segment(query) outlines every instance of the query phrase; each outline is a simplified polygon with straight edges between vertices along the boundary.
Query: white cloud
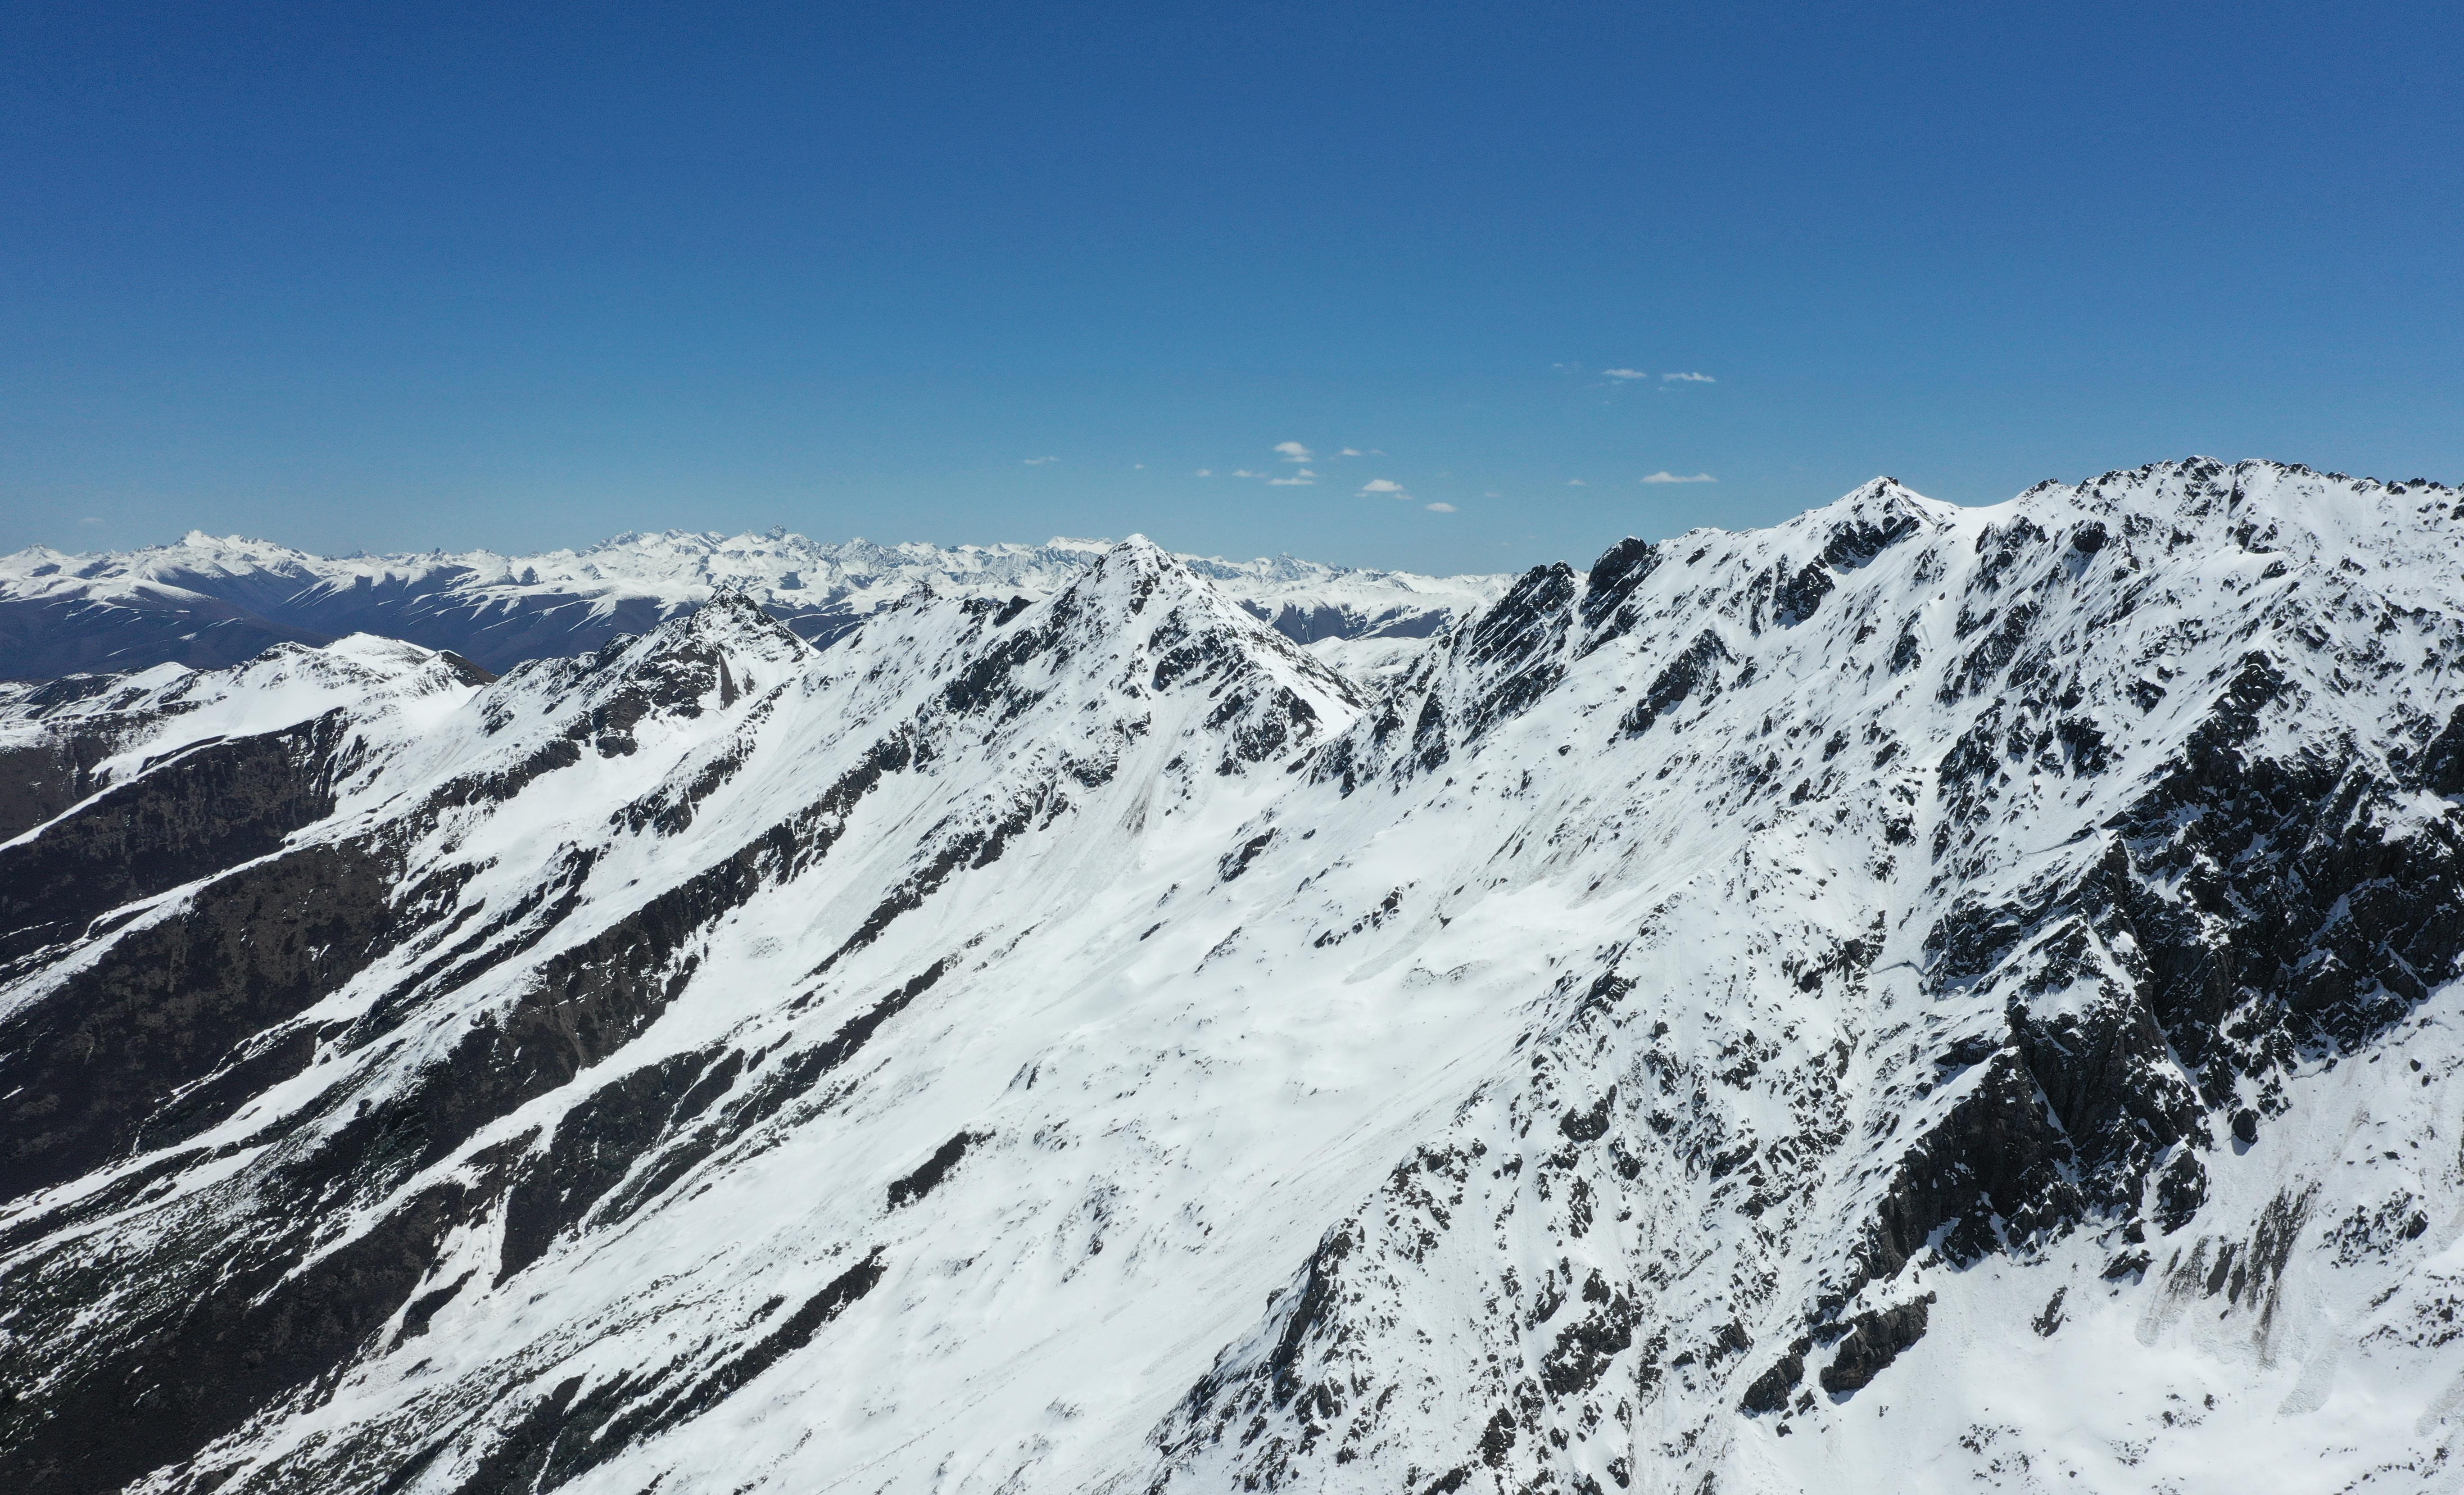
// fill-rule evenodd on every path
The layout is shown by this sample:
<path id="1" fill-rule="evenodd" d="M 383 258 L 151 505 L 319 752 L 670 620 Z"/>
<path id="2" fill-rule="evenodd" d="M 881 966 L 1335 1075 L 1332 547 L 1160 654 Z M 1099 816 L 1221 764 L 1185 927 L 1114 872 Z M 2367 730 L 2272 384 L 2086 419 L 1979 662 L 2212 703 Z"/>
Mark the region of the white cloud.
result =
<path id="1" fill-rule="evenodd" d="M 1372 479 L 1359 490 L 1361 495 L 1383 494 L 1405 495 L 1404 487 L 1398 483 L 1380 477 Z"/>
<path id="2" fill-rule="evenodd" d="M 1024 465 L 1035 466 L 1054 463 L 1060 460 L 1055 456 L 1043 456 L 1039 457 L 1024 459 Z"/>
<path id="3" fill-rule="evenodd" d="M 1646 484 L 1691 483 L 1712 483 L 1718 480 L 1706 472 L 1684 476 L 1663 470 L 1641 477 L 1639 481 Z"/>
<path id="4" fill-rule="evenodd" d="M 1433 502 L 1424 506 L 1428 512 L 1443 514 L 1451 514 L 1457 512 L 1456 507 L 1450 504 L 1442 502 Z"/>
<path id="5" fill-rule="evenodd" d="M 86 517 L 77 521 L 82 525 L 98 525 L 106 522 L 101 517 Z"/>
<path id="6" fill-rule="evenodd" d="M 1304 463 L 1313 459 L 1311 451 L 1305 445 L 1297 441 L 1285 441 L 1275 445 L 1273 450 L 1282 454 L 1284 461 Z"/>
<path id="7" fill-rule="evenodd" d="M 1605 376 L 1614 380 L 1626 381 L 1645 379 L 1649 377 L 1646 371 L 1628 368 L 1610 368 L 1602 371 Z"/>
<path id="8" fill-rule="evenodd" d="M 1501 491 L 1486 491 L 1484 495 L 1485 497 L 1491 498 L 1500 498 L 1504 496 Z"/>
<path id="9" fill-rule="evenodd" d="M 1212 470 L 1201 469 L 1197 471 L 1195 475 L 1201 477 L 1210 477 L 1215 474 Z"/>
<path id="10" fill-rule="evenodd" d="M 1340 457 L 1358 457 L 1367 454 L 1356 449 L 1344 447 L 1336 454 Z"/>
<path id="11" fill-rule="evenodd" d="M 1661 377 L 1664 382 L 1715 383 L 1716 379 L 1711 376 L 1697 372 L 1665 372 Z"/>
<path id="12" fill-rule="evenodd" d="M 1145 471 L 1146 464 L 1142 463 L 1135 463 L 1133 470 Z"/>
<path id="13" fill-rule="evenodd" d="M 1584 479 L 1576 478 L 1569 481 L 1568 486 L 1576 486 L 1574 487 L 1588 486 Z"/>
<path id="14" fill-rule="evenodd" d="M 1304 468 L 1291 476 L 1269 479 L 1270 486 L 1309 486 L 1314 484 L 1317 475 L 1310 470 Z"/>
<path id="15" fill-rule="evenodd" d="M 1235 469 L 1228 475 L 1241 478 L 1255 478 L 1263 474 L 1244 469 Z"/>

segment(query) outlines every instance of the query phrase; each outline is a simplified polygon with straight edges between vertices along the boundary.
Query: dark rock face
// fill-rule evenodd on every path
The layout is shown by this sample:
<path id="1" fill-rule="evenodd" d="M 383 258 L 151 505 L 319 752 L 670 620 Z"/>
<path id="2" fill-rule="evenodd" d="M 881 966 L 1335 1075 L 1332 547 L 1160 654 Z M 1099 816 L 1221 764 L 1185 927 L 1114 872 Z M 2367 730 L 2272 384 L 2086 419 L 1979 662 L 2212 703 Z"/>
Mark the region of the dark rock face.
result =
<path id="1" fill-rule="evenodd" d="M 254 1065 L 252 1078 L 294 1066 L 297 1051 L 280 1036 L 253 1054 L 241 1044 L 289 1020 L 361 968 L 401 934 L 392 916 L 393 868 L 376 847 L 345 845 L 314 846 L 244 868 L 209 886 L 181 912 L 115 942 L 103 958 L 0 1025 L 0 1198 L 14 1198 L 93 1169 L 153 1128 L 194 1131 L 198 1116 L 210 1111 L 217 1092 L 178 1093 L 228 1065 Z"/>
<path id="2" fill-rule="evenodd" d="M 113 1489 L 145 1471 L 180 1462 L 279 1395 L 329 1371 L 401 1308 L 427 1272 L 445 1235 L 486 1202 L 487 1192 L 447 1183 L 414 1197 L 344 1247 L 310 1263 L 298 1242 L 225 1238 L 209 1258 L 193 1263 L 190 1291 L 167 1293 L 141 1309 L 115 1353 L 77 1367 L 39 1396 L 0 1403 L 0 1465 L 15 1488 L 42 1494 Z M 74 1242 L 11 1265 L 0 1283 L 21 1306 L 19 1321 L 65 1330 L 81 1307 L 106 1295 L 105 1283 L 125 1265 Z"/>
<path id="3" fill-rule="evenodd" d="M 1802 1382 L 1806 1354 L 1812 1343 L 1810 1338 L 1793 1347 L 1752 1381 L 1738 1404 L 1739 1411 L 1749 1416 L 1763 1416 L 1784 1411 Z"/>
<path id="4" fill-rule="evenodd" d="M 604 1087 L 562 1115 L 546 1148 L 523 1162 L 506 1198 L 498 1281 L 508 1278 L 544 1254 L 557 1237 L 573 1228 L 664 1134 L 696 1118 L 724 1092 L 742 1061 L 737 1054 L 730 1065 L 712 1053 L 696 1051 L 640 1068 Z"/>
<path id="5" fill-rule="evenodd" d="M 1824 1391 L 1836 1396 L 1849 1395 L 1871 1384 L 1878 1374 L 1925 1334 L 1935 1295 L 1930 1294 L 1890 1308 L 1858 1315 L 1833 1358 L 1819 1375 Z"/>
<path id="6" fill-rule="evenodd" d="M 576 1399 L 579 1378 L 562 1381 L 495 1445 L 478 1472 L 457 1488 L 456 1495 L 556 1489 L 635 1443 L 708 1412 L 789 1354 L 810 1343 L 819 1330 L 870 1292 L 884 1276 L 883 1251 L 877 1248 L 826 1285 L 751 1346 L 691 1381 L 657 1372 L 642 1378 L 619 1377 Z"/>
<path id="7" fill-rule="evenodd" d="M 105 723 L 80 729 L 50 733 L 25 745 L 0 748 L 0 842 L 8 841 L 63 812 L 99 787 L 91 777 L 100 762 L 121 749 L 122 735 Z M 120 686 L 116 675 L 85 674 L 47 680 L 26 691 L 12 705 L 24 715 L 39 720 L 61 707 L 106 693 Z"/>
<path id="8" fill-rule="evenodd" d="M 2464 708 L 2457 708 L 2438 735 L 2427 747 L 2416 766 L 2420 783 L 2432 792 L 2453 798 L 2464 796 Z"/>
<path id="9" fill-rule="evenodd" d="M 2206 1169 L 2198 1158 L 2246 1086 L 2274 1107 L 2285 1074 L 2305 1055 L 2353 1050 L 2398 1021 L 2429 993 L 2422 973 L 2453 972 L 2464 951 L 2464 918 L 2444 891 L 2464 879 L 2464 838 L 2451 820 L 2431 820 L 2391 836 L 2400 785 L 2324 753 L 2283 760 L 2251 753 L 2264 712 L 2287 695 L 2285 677 L 2261 652 L 2242 659 L 2215 709 L 2193 729 L 2179 761 L 2112 823 L 2112 848 L 2084 879 L 2037 890 L 2028 901 L 1964 908 L 1926 936 L 1937 982 L 1970 982 L 2009 966 L 2018 976 L 2010 1009 L 2019 1062 L 2046 1096 L 2064 1136 L 2054 1152 L 2077 1166 L 2082 1192 L 2053 1191 L 2026 1212 L 2031 1220 L 2067 1216 L 2084 1206 L 2150 1211 L 2166 1230 L 2180 1228 L 2206 1197 Z M 1964 787 L 1998 771 L 1999 746 L 1945 759 L 1946 828 L 1990 813 L 1995 796 Z M 2086 981 L 2102 991 L 2088 1012 L 2035 1018 L 2032 1002 Z M 2233 1124 L 2247 1145 L 2258 1135 L 2255 1113 Z"/>
<path id="10" fill-rule="evenodd" d="M 891 1182 L 888 1189 L 888 1206 L 894 1210 L 911 1204 L 931 1193 L 969 1151 L 991 1138 L 986 1132 L 960 1132 L 944 1143 L 912 1173 Z"/>
<path id="11" fill-rule="evenodd" d="M 1646 732 L 1661 718 L 1691 698 L 1705 699 L 1716 693 L 1720 686 L 1716 667 L 1734 658 L 1717 633 L 1705 629 L 1676 659 L 1660 672 L 1618 723 L 1624 731 L 1637 736 Z"/>
<path id="12" fill-rule="evenodd" d="M 1854 570 L 1870 562 L 1889 547 L 1917 535 L 1923 527 L 1916 516 L 1903 512 L 1881 517 L 1856 517 L 1834 527 L 1820 557 L 1834 571 Z"/>
<path id="13" fill-rule="evenodd" d="M 1819 561 L 1809 564 L 1782 583 L 1773 593 L 1774 620 L 1780 627 L 1793 627 L 1811 617 L 1823 600 L 1836 586 L 1829 568 Z"/>
<path id="14" fill-rule="evenodd" d="M 1581 623 L 1589 634 L 1582 649 L 1587 654 L 1629 631 L 1639 619 L 1639 611 L 1631 604 L 1635 593 L 1661 564 L 1662 558 L 1657 547 L 1630 537 L 1601 555 L 1586 576 L 1581 611 Z"/>
<path id="15" fill-rule="evenodd" d="M 1571 622 L 1570 607 L 1576 591 L 1575 574 L 1563 563 L 1528 572 L 1495 606 L 1479 616 L 1465 638 L 1463 655 L 1471 668 L 1486 676 L 1485 688 L 1465 712 L 1460 728 L 1464 741 L 1475 740 L 1499 721 L 1521 714 L 1538 700 L 1565 672 L 1558 649 Z"/>
<path id="16" fill-rule="evenodd" d="M 1989 1063 L 1982 1082 L 1934 1129 L 1906 1150 L 1877 1214 L 1863 1267 L 1871 1276 L 1891 1277 L 1946 1225 L 1942 1254 L 1954 1263 L 1973 1262 L 2001 1244 L 1997 1222 L 2015 1240 L 2051 1230 L 2076 1218 L 2084 1203 L 2068 1176 L 2077 1152 L 2044 1113 L 2034 1080 L 2015 1054 L 2005 1051 Z"/>
<path id="17" fill-rule="evenodd" d="M 350 728 L 339 711 L 281 732 L 194 746 L 97 799 L 32 843 L 0 849 L 0 962 L 73 935 L 85 922 L 109 911 L 279 849 L 287 836 L 332 813 L 332 780 Z"/>

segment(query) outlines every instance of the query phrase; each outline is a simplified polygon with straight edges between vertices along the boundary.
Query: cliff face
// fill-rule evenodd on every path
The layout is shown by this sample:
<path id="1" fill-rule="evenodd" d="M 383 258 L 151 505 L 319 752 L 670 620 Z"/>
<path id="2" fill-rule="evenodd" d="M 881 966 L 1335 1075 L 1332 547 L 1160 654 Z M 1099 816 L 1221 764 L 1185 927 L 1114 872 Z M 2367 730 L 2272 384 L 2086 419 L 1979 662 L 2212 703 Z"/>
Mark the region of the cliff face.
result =
<path id="1" fill-rule="evenodd" d="M 1774 530 L 1620 544 L 1587 570 L 1537 568 L 1373 692 L 1333 674 L 1179 561 L 1134 540 L 1040 603 L 911 599 L 819 651 L 741 598 L 500 679 L 406 646 L 286 647 L 234 671 L 19 691 L 0 747 L 36 763 L 0 862 L 0 1472 L 26 1490 L 1647 1489 L 2255 1487 L 2297 1464 L 2322 1488 L 2435 1488 L 2461 1387 L 2452 1252 L 2464 1228 L 2454 979 L 2464 944 L 2464 575 L 2454 492 L 2191 461 L 1962 511 L 1881 481 Z"/>

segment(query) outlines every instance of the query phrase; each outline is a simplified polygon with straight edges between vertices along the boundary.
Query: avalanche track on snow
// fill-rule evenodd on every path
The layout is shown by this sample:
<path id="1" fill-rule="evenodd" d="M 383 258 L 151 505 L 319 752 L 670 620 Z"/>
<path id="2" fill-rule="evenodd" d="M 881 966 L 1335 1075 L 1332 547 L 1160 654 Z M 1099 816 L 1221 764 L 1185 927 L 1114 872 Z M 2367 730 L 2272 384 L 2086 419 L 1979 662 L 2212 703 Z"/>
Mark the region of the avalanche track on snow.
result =
<path id="1" fill-rule="evenodd" d="M 280 645 L 231 670 L 77 677 L 0 693 L 0 1481 L 26 1493 L 1224 1491 L 2452 1490 L 2464 1479 L 2464 518 L 2453 489 L 2192 459 L 1957 509 L 1881 480 L 1775 529 L 1619 543 L 1589 569 L 1537 567 L 1376 688 L 1344 677 L 1142 539 L 1114 547 L 1042 600 L 907 596 L 821 650 L 736 594 L 595 650 L 506 672 L 387 639 Z"/>

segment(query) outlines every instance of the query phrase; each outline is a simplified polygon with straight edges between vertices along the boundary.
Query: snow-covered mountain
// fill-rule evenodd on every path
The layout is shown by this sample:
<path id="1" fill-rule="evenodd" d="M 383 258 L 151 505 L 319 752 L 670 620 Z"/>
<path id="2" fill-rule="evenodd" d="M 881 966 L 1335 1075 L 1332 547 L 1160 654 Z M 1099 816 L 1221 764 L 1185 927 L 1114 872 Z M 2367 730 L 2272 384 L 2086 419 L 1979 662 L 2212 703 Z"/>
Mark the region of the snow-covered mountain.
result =
<path id="1" fill-rule="evenodd" d="M 627 533 L 585 549 L 510 557 L 484 551 L 326 559 L 258 540 L 189 533 L 181 542 L 128 552 L 73 555 L 38 547 L 0 557 L 0 678 L 38 679 L 90 671 L 129 671 L 169 662 L 205 670 L 242 662 L 276 641 L 319 644 L 361 631 L 454 651 L 494 671 L 535 658 L 576 655 L 693 609 L 723 591 L 745 595 L 805 639 L 827 643 L 873 609 L 920 586 L 949 598 L 1048 598 L 1109 548 L 1109 542 L 1057 539 L 1044 545 L 828 544 L 776 529 L 765 534 Z M 1331 566 L 1286 557 L 1242 561 L 1181 556 L 1188 567 L 1296 641 L 1378 639 L 1372 669 L 1409 640 L 1429 638 L 1463 612 L 1495 600 L 1510 577 L 1442 577 Z"/>
<path id="2" fill-rule="evenodd" d="M 2464 1456 L 2464 495 L 2196 459 L 1960 510 L 1881 480 L 1775 529 L 1620 543 L 1588 569 L 1535 568 L 1374 693 L 1334 673 L 1184 562 L 1133 539 L 1039 602 L 911 595 L 818 650 L 740 595 L 502 678 L 380 640 L 280 650 L 236 671 L 26 687 L 0 703 L 11 758 L 76 781 L 16 802 L 0 870 L 0 1482 L 22 1491 L 1558 1491 L 2448 1489 Z"/>

